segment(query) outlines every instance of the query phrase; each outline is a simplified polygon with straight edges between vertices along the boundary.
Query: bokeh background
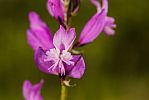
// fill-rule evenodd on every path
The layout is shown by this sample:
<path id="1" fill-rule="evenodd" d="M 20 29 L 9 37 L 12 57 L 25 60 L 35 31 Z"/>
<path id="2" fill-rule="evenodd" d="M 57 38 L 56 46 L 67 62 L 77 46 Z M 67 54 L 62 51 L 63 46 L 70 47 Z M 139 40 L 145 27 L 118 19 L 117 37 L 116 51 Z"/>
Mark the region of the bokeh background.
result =
<path id="1" fill-rule="evenodd" d="M 116 31 L 116 35 L 112 37 L 106 37 L 103 33 L 91 44 L 80 49 L 84 51 L 84 56 L 86 63 L 86 71 L 82 79 L 72 79 L 72 84 L 78 84 L 74 87 L 69 89 L 68 100 L 149 100 L 149 4 L 149 0 L 109 0 L 109 15 L 115 17 L 117 26 Z M 0 0 L 0 100 L 23 100 L 22 93 L 22 85 L 24 80 L 28 79 L 32 81 L 32 83 L 36 83 L 40 81 L 40 79 L 44 79 L 45 83 L 43 87 L 41 92 L 45 100 L 59 100 L 60 92 L 60 88 L 59 77 L 51 75 L 47 75 L 41 72 L 37 69 L 35 64 L 33 60 L 34 55 L 32 50 L 27 43 L 26 38 L 26 31 L 29 26 L 28 17 L 28 11 L 35 11 L 39 13 L 41 17 L 49 26 L 53 34 L 59 27 L 57 23 L 48 13 L 46 8 L 46 4 L 47 0 Z M 95 7 L 90 4 L 88 0 L 82 0 L 81 8 L 77 16 L 73 18 L 72 24 L 76 29 L 78 35 L 88 19 L 93 15 L 96 11 Z"/>

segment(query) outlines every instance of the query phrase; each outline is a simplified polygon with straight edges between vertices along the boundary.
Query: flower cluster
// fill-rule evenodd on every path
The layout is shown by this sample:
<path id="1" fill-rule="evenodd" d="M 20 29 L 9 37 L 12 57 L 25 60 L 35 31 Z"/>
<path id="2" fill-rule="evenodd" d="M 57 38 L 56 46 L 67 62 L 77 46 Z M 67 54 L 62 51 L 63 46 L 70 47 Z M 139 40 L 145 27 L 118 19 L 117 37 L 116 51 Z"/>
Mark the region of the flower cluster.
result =
<path id="1" fill-rule="evenodd" d="M 101 32 L 103 32 L 107 35 L 114 35 L 115 31 L 112 29 L 116 27 L 114 23 L 114 18 L 112 17 L 107 16 L 108 10 L 108 1 L 106 0 L 102 0 L 102 4 L 99 3 L 98 0 L 90 0 L 91 3 L 96 7 L 97 11 L 89 20 L 84 27 L 81 32 L 78 40 L 75 44 L 74 42 L 76 35 L 75 28 L 72 28 L 69 24 L 69 18 L 76 14 L 79 8 L 80 4 L 80 0 L 48 0 L 47 5 L 48 10 L 51 16 L 53 16 L 57 21 L 60 25 L 60 27 L 55 33 L 53 37 L 52 34 L 49 28 L 46 24 L 39 16 L 36 12 L 30 12 L 29 15 L 30 27 L 27 31 L 27 36 L 28 42 L 35 54 L 34 59 L 36 63 L 39 70 L 47 74 L 52 74 L 57 75 L 64 80 L 66 76 L 74 78 L 80 78 L 83 76 L 85 69 L 85 63 L 83 57 L 81 53 L 75 53 L 73 52 L 75 48 L 80 47 L 92 42 L 98 37 Z M 29 81 L 25 81 L 23 90 L 24 92 L 24 96 L 26 100 L 42 100 L 42 98 L 39 91 L 43 83 L 43 81 L 42 81 L 38 84 L 34 86 L 33 87 Z"/>

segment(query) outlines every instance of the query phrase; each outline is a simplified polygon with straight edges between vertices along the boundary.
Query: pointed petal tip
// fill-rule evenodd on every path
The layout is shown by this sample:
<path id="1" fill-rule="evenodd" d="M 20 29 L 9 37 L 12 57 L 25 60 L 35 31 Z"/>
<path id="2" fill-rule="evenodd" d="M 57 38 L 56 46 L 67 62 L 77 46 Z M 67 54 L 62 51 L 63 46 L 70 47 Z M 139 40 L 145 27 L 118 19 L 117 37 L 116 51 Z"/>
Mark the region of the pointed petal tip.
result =
<path id="1" fill-rule="evenodd" d="M 61 25 L 60 24 L 59 30 L 61 30 L 65 32 L 66 32 L 65 28 Z"/>
<path id="2" fill-rule="evenodd" d="M 30 12 L 29 12 L 28 16 L 30 21 L 33 21 L 39 19 L 39 16 L 36 12 L 32 11 Z"/>
<path id="3" fill-rule="evenodd" d="M 27 84 L 31 82 L 29 80 L 25 80 L 24 83 L 24 84 L 28 83 Z"/>
<path id="4" fill-rule="evenodd" d="M 95 6 L 96 6 L 97 11 L 100 12 L 101 10 L 101 5 L 99 1 L 97 0 L 90 0 L 91 3 Z"/>
<path id="5" fill-rule="evenodd" d="M 28 15 L 31 16 L 37 15 L 37 13 L 33 11 L 30 11 Z"/>
<path id="6" fill-rule="evenodd" d="M 25 80 L 23 84 L 23 89 L 26 89 L 31 87 L 32 85 L 32 84 L 29 80 Z"/>

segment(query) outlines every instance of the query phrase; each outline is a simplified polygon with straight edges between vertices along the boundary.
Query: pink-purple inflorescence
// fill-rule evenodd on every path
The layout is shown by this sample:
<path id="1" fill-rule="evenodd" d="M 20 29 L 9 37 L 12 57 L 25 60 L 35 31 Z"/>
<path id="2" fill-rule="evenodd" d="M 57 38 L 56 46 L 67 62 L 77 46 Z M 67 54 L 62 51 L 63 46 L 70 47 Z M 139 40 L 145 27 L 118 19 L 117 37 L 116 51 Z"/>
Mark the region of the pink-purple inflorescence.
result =
<path id="1" fill-rule="evenodd" d="M 33 50 L 35 55 L 34 56 L 35 63 L 36 63 L 39 70 L 47 74 L 52 74 L 57 75 L 64 80 L 67 76 L 69 77 L 76 78 L 80 78 L 83 76 L 85 69 L 85 63 L 82 55 L 83 54 L 74 52 L 76 47 L 80 47 L 92 42 L 99 36 L 101 32 L 103 32 L 107 35 L 114 35 L 115 33 L 114 29 L 117 25 L 113 22 L 116 20 L 112 17 L 107 16 L 108 10 L 108 0 L 102 0 L 102 4 L 100 4 L 98 0 L 90 0 L 92 4 L 96 7 L 97 11 L 89 20 L 84 27 L 81 32 L 78 40 L 75 44 L 76 35 L 75 28 L 72 28 L 67 22 L 69 18 L 76 14 L 79 8 L 80 4 L 80 0 L 48 0 L 47 5 L 48 10 L 50 15 L 54 17 L 58 22 L 60 25 L 60 27 L 55 33 L 53 37 L 52 34 L 49 28 L 46 24 L 39 16 L 36 12 L 30 12 L 29 15 L 30 28 L 27 31 L 27 37 L 28 43 L 31 47 Z M 43 79 L 40 83 L 33 86 L 31 84 L 29 81 L 25 81 L 23 87 L 23 91 L 25 100 L 42 100 L 42 96 L 40 94 L 40 88 L 41 88 L 43 84 Z M 65 1 L 69 1 L 70 2 L 65 2 Z"/>

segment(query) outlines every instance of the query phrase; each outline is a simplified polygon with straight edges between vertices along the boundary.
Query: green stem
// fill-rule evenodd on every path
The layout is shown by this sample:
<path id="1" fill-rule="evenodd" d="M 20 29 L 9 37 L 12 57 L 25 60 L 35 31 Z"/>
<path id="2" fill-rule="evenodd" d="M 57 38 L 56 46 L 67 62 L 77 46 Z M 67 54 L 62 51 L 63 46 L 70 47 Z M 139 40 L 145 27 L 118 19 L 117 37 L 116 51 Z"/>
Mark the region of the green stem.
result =
<path id="1" fill-rule="evenodd" d="M 66 97 L 67 93 L 66 86 L 63 84 L 61 84 L 61 100 L 66 100 L 67 96 Z"/>

